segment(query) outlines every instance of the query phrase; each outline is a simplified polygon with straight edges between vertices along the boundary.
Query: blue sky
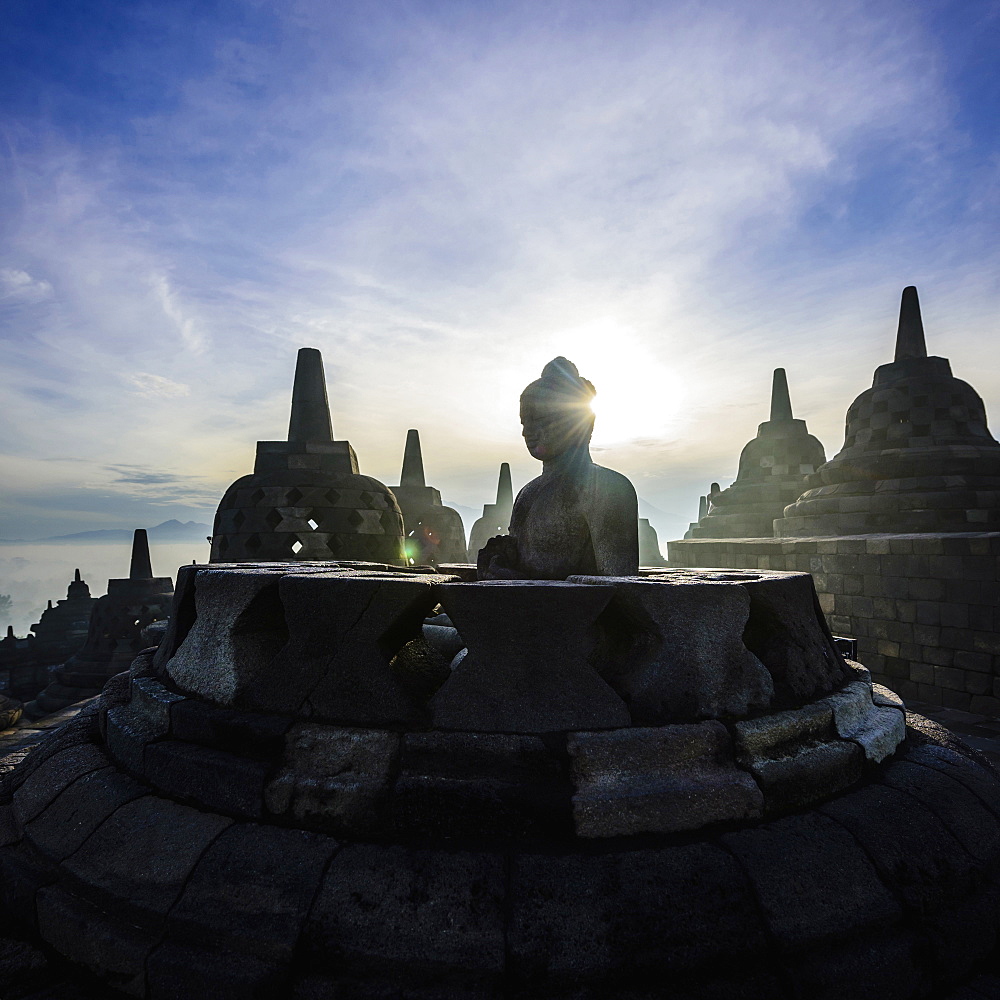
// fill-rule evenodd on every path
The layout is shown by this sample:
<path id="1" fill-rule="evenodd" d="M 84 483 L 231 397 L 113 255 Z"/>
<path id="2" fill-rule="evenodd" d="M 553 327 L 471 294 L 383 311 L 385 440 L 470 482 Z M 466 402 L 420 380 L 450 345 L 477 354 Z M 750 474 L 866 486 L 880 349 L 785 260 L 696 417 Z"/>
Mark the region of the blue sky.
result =
<path id="1" fill-rule="evenodd" d="M 516 486 L 538 473 L 520 442 L 516 394 L 555 353 L 571 357 L 599 389 L 598 460 L 633 477 L 641 496 L 662 511 L 661 535 L 678 535 L 710 480 L 731 480 L 741 448 L 766 416 L 771 369 L 787 368 L 794 408 L 833 455 L 842 445 L 845 408 L 891 355 L 900 288 L 918 284 L 929 345 L 980 391 L 995 422 L 1000 400 L 998 355 L 1000 159 L 1000 3 L 990 2 L 532 2 L 86 2 L 11 0 L 6 4 L 0 126 L 0 296 L 3 498 L 0 537 L 35 537 L 100 527 L 154 524 L 168 518 L 208 520 L 225 486 L 252 468 L 254 441 L 283 437 L 296 347 L 318 346 L 325 355 L 337 437 L 351 439 L 366 473 L 395 483 L 407 427 L 421 429 L 428 479 L 453 501 L 473 508 L 491 500 L 500 461 L 512 461 Z"/>

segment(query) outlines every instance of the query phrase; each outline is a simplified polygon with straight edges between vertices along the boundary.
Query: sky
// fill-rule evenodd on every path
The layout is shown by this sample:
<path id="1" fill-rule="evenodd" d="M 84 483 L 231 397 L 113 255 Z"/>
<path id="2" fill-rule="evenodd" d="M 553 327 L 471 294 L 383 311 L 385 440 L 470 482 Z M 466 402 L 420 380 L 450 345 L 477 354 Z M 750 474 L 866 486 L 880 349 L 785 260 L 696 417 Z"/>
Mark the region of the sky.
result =
<path id="1" fill-rule="evenodd" d="M 156 0 L 6 0 L 0 68 L 0 401 L 0 538 L 36 538 L 106 527 L 150 526 L 171 518 L 209 522 L 227 484 L 252 470 L 255 441 L 284 439 L 296 348 L 319 347 L 325 359 L 336 436 L 355 447 L 363 471 L 391 485 L 397 481 L 407 428 L 420 429 L 428 482 L 468 509 L 492 501 L 500 461 L 510 461 L 516 488 L 540 472 L 521 442 L 516 397 L 553 355 L 567 355 L 598 388 L 595 460 L 631 476 L 663 540 L 681 535 L 710 481 L 731 482 L 741 449 L 767 415 L 772 368 L 786 368 L 794 409 L 833 456 L 842 446 L 845 409 L 892 353 L 900 289 L 918 285 L 930 353 L 944 356 L 983 396 L 996 433 L 1000 413 L 1000 126 L 1000 4 L 995 0 L 705 0 L 698 2 L 498 0 Z"/>

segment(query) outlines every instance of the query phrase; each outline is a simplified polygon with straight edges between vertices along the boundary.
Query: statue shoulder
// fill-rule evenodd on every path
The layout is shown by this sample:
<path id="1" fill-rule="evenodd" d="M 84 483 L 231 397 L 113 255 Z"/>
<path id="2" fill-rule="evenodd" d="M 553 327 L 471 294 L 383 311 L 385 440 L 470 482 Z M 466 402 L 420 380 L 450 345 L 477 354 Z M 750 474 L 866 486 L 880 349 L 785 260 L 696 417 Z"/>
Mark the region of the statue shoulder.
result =
<path id="1" fill-rule="evenodd" d="M 637 501 L 637 495 L 634 487 L 630 480 L 625 475 L 602 466 L 594 465 L 595 483 L 602 492 L 613 494 L 623 499 L 630 497 Z"/>

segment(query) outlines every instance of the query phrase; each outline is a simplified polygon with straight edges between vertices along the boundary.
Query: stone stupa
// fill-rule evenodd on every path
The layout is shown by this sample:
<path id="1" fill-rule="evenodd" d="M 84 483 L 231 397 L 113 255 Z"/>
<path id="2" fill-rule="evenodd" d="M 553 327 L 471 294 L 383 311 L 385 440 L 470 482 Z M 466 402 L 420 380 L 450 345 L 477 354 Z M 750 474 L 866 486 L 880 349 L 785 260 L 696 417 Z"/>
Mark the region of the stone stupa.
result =
<path id="1" fill-rule="evenodd" d="M 396 499 L 382 482 L 359 473 L 357 457 L 348 440 L 334 440 L 321 353 L 317 349 L 303 348 L 298 351 L 287 441 L 258 441 L 254 473 L 236 480 L 223 495 L 215 519 L 210 558 L 211 562 L 249 562 L 295 560 L 365 560 L 403 565 L 403 519 Z"/>
<path id="2" fill-rule="evenodd" d="M 54 606 L 50 600 L 37 622 L 30 627 L 36 638 L 35 650 L 40 663 L 55 664 L 62 662 L 81 648 L 87 638 L 91 609 L 96 602 L 77 567 L 73 581 L 69 584 L 66 598 L 58 600 Z"/>
<path id="3" fill-rule="evenodd" d="M 64 988 L 27 996 L 72 1000 L 122 994 L 154 1000 L 285 998 L 292 1000 L 962 1000 L 981 995 L 962 986 L 994 953 L 1000 927 L 1000 778 L 984 758 L 940 728 L 905 712 L 901 700 L 836 650 L 807 573 L 672 570 L 637 576 L 633 497 L 603 489 L 610 476 L 589 469 L 582 432 L 562 452 L 534 397 L 525 436 L 532 453 L 579 458 L 546 471 L 520 492 L 509 538 L 484 547 L 494 578 L 467 583 L 445 574 L 326 563 L 182 567 L 167 633 L 74 719 L 29 750 L 0 752 L 0 962 L 58 963 Z M 441 671 L 429 674 L 425 618 L 440 608 L 465 645 Z M 627 528 L 603 537 L 632 572 L 619 575 L 591 528 L 616 513 Z M 525 578 L 563 541 L 570 555 L 563 577 Z M 564 512 L 587 488 L 572 521 Z"/>
<path id="4" fill-rule="evenodd" d="M 848 408 L 844 447 L 814 474 L 800 497 L 786 507 L 783 518 L 774 525 L 778 536 L 819 536 L 891 533 L 987 532 L 1000 530 L 1000 445 L 989 432 L 983 401 L 969 384 L 953 376 L 947 358 L 928 356 L 916 287 L 908 286 L 902 293 L 894 361 L 876 368 L 872 387 L 861 394 Z"/>
<path id="5" fill-rule="evenodd" d="M 167 618 L 173 595 L 173 583 L 171 577 L 153 577 L 146 530 L 136 528 L 133 538 L 129 577 L 109 580 L 107 594 L 93 602 L 86 640 L 82 648 L 54 670 L 50 682 L 25 709 L 27 716 L 37 718 L 99 693 L 109 678 L 127 668 L 145 644 L 140 633 L 152 622 Z"/>
<path id="6" fill-rule="evenodd" d="M 689 538 L 772 537 L 774 519 L 782 517 L 786 505 L 796 499 L 805 487 L 807 475 L 816 471 L 825 461 L 824 449 L 819 440 L 808 432 L 805 421 L 793 417 L 785 370 L 779 367 L 773 371 L 770 418 L 759 425 L 757 436 L 745 446 L 740 457 L 737 478 L 729 488 L 709 494 L 707 511 L 684 537 Z"/>
<path id="7" fill-rule="evenodd" d="M 495 502 L 483 505 L 483 514 L 474 524 L 469 535 L 468 560 L 474 564 L 477 560 L 479 552 L 490 538 L 508 533 L 513 505 L 513 494 L 509 462 L 501 463 Z"/>
<path id="8" fill-rule="evenodd" d="M 466 561 L 466 546 L 464 526 L 460 514 L 452 508 L 442 505 L 440 490 L 426 485 L 419 434 L 416 429 L 409 429 L 407 435 L 399 485 L 390 488 L 398 503 L 403 516 L 407 561 L 420 565 L 437 566 L 442 563 L 457 563 Z"/>

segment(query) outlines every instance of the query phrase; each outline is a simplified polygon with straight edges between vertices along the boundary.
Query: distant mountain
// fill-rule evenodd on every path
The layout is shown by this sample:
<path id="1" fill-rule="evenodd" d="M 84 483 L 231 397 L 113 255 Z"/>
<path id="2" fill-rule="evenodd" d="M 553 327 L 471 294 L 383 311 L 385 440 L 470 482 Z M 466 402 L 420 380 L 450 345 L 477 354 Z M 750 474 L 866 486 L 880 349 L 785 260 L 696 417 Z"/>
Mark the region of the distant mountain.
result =
<path id="1" fill-rule="evenodd" d="M 192 521 L 182 522 L 172 519 L 146 530 L 151 542 L 187 542 L 204 541 L 212 530 L 209 525 Z M 29 542 L 36 544 L 80 544 L 131 541 L 133 534 L 133 529 L 101 529 L 30 540 L 0 540 L 0 543 Z"/>

